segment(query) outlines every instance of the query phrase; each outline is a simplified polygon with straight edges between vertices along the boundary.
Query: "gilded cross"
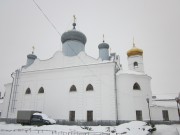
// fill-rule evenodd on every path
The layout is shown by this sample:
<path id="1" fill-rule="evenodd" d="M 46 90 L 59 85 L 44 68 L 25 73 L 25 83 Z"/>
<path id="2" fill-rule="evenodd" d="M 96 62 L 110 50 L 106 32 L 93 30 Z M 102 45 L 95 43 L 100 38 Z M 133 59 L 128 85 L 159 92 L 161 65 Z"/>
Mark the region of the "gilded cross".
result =
<path id="1" fill-rule="evenodd" d="M 74 23 L 76 22 L 76 17 L 77 16 L 73 15 Z"/>
<path id="2" fill-rule="evenodd" d="M 133 38 L 133 47 L 135 47 L 134 36 Z"/>

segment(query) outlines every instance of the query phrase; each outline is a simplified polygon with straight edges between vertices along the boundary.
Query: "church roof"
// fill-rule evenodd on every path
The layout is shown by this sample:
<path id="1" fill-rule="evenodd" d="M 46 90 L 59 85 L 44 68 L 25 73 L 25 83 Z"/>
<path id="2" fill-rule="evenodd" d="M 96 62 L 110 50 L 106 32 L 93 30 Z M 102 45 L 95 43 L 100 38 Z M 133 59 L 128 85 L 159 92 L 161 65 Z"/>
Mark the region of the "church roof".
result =
<path id="1" fill-rule="evenodd" d="M 136 55 L 141 55 L 142 57 L 143 53 L 143 50 L 136 47 L 134 47 L 127 52 L 128 57 Z"/>
<path id="2" fill-rule="evenodd" d="M 177 102 L 176 104 L 175 99 L 174 101 L 172 100 L 167 101 L 169 100 L 154 101 L 153 99 L 151 107 L 166 107 L 173 108 L 177 108 Z"/>
<path id="3" fill-rule="evenodd" d="M 142 72 L 139 72 L 131 70 L 121 70 L 117 72 L 117 75 L 124 74 L 128 74 L 141 75 L 148 75 Z"/>
<path id="4" fill-rule="evenodd" d="M 142 57 L 143 53 L 143 50 L 136 47 L 134 42 L 134 38 L 133 40 L 133 46 L 130 50 L 129 49 L 127 53 L 128 57 L 136 55 L 141 55 Z"/>
<path id="5" fill-rule="evenodd" d="M 105 48 L 109 49 L 109 45 L 106 43 L 104 42 L 98 45 L 98 47 L 99 49 L 104 48 Z"/>
<path id="6" fill-rule="evenodd" d="M 70 67 L 81 66 L 86 65 L 84 66 L 91 65 L 104 64 L 108 63 L 112 63 L 112 61 L 101 61 L 100 59 L 96 59 L 92 57 L 87 55 L 85 52 L 81 52 L 76 56 L 72 57 L 64 56 L 62 52 L 61 51 L 57 51 L 51 58 L 45 60 L 41 60 L 37 58 L 34 62 L 33 64 L 28 67 L 24 68 L 23 69 L 24 72 L 28 71 L 32 71 L 43 70 L 50 69 L 63 68 Z"/>
<path id="7" fill-rule="evenodd" d="M 69 40 L 76 40 L 82 42 L 83 44 L 87 44 L 86 43 L 87 40 L 85 35 L 81 32 L 76 30 L 77 29 L 74 29 L 70 30 L 66 32 L 65 31 L 61 37 L 61 39 L 62 43 L 63 43 Z"/>
<path id="8" fill-rule="evenodd" d="M 76 30 L 75 26 L 76 27 L 75 19 L 76 19 L 74 15 L 74 23 L 71 25 L 73 25 L 73 29 L 63 33 L 61 37 L 61 39 L 62 43 L 63 43 L 69 40 L 76 40 L 82 42 L 84 44 L 86 44 L 87 39 L 85 35 L 81 32 Z"/>

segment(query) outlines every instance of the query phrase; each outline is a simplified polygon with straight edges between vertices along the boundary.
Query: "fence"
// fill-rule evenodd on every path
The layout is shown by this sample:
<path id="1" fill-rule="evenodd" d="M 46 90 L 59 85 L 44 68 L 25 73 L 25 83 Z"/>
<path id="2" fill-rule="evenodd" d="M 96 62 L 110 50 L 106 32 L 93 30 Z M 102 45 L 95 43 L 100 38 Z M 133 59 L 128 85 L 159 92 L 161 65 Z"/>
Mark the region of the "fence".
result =
<path id="1" fill-rule="evenodd" d="M 2 129 L 0 130 L 0 134 L 3 133 L 3 135 L 7 133 L 9 134 L 13 134 L 12 135 L 16 133 L 23 133 L 23 134 L 27 133 L 28 135 L 30 134 L 35 135 L 39 134 L 41 135 L 41 134 L 56 135 L 110 135 L 110 133 L 96 132 L 67 132 L 63 131 L 49 130 L 31 130 L 31 128 L 27 129 L 20 129 L 8 130 Z"/>

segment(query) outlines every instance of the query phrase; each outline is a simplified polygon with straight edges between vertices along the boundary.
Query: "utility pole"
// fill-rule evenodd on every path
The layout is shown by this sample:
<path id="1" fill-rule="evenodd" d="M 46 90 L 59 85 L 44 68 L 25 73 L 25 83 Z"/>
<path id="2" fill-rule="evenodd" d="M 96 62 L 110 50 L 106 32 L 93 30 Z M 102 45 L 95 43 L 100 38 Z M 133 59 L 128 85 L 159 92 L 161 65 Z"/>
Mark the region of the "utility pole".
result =
<path id="1" fill-rule="evenodd" d="M 179 96 L 175 98 L 175 101 L 177 102 L 177 106 L 179 119 L 180 122 L 180 111 L 179 107 L 180 101 L 180 94 L 179 92 Z"/>
<path id="2" fill-rule="evenodd" d="M 151 117 L 149 104 L 149 98 L 146 98 L 146 100 L 148 104 L 149 116 L 150 121 L 150 125 L 152 125 L 151 121 Z"/>

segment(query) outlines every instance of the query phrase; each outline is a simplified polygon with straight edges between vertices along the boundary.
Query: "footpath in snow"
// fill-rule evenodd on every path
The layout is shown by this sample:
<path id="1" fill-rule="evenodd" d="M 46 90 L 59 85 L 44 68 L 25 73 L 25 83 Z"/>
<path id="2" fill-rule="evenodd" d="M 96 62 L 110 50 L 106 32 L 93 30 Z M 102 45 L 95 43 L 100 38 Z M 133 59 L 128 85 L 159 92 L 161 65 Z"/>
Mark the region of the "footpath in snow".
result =
<path id="1" fill-rule="evenodd" d="M 132 122 L 127 123 L 119 125 L 120 126 L 75 126 L 55 125 L 46 125 L 38 127 L 36 126 L 23 126 L 19 124 L 8 124 L 1 122 L 0 125 L 0 135 L 150 135 L 152 134 L 148 131 L 152 129 L 150 125 L 149 127 L 145 122 L 136 121 L 132 121 Z M 157 131 L 153 132 L 153 134 L 151 135 L 179 135 L 178 130 L 180 131 L 180 125 L 169 125 L 171 126 L 165 125 L 156 125 Z"/>

